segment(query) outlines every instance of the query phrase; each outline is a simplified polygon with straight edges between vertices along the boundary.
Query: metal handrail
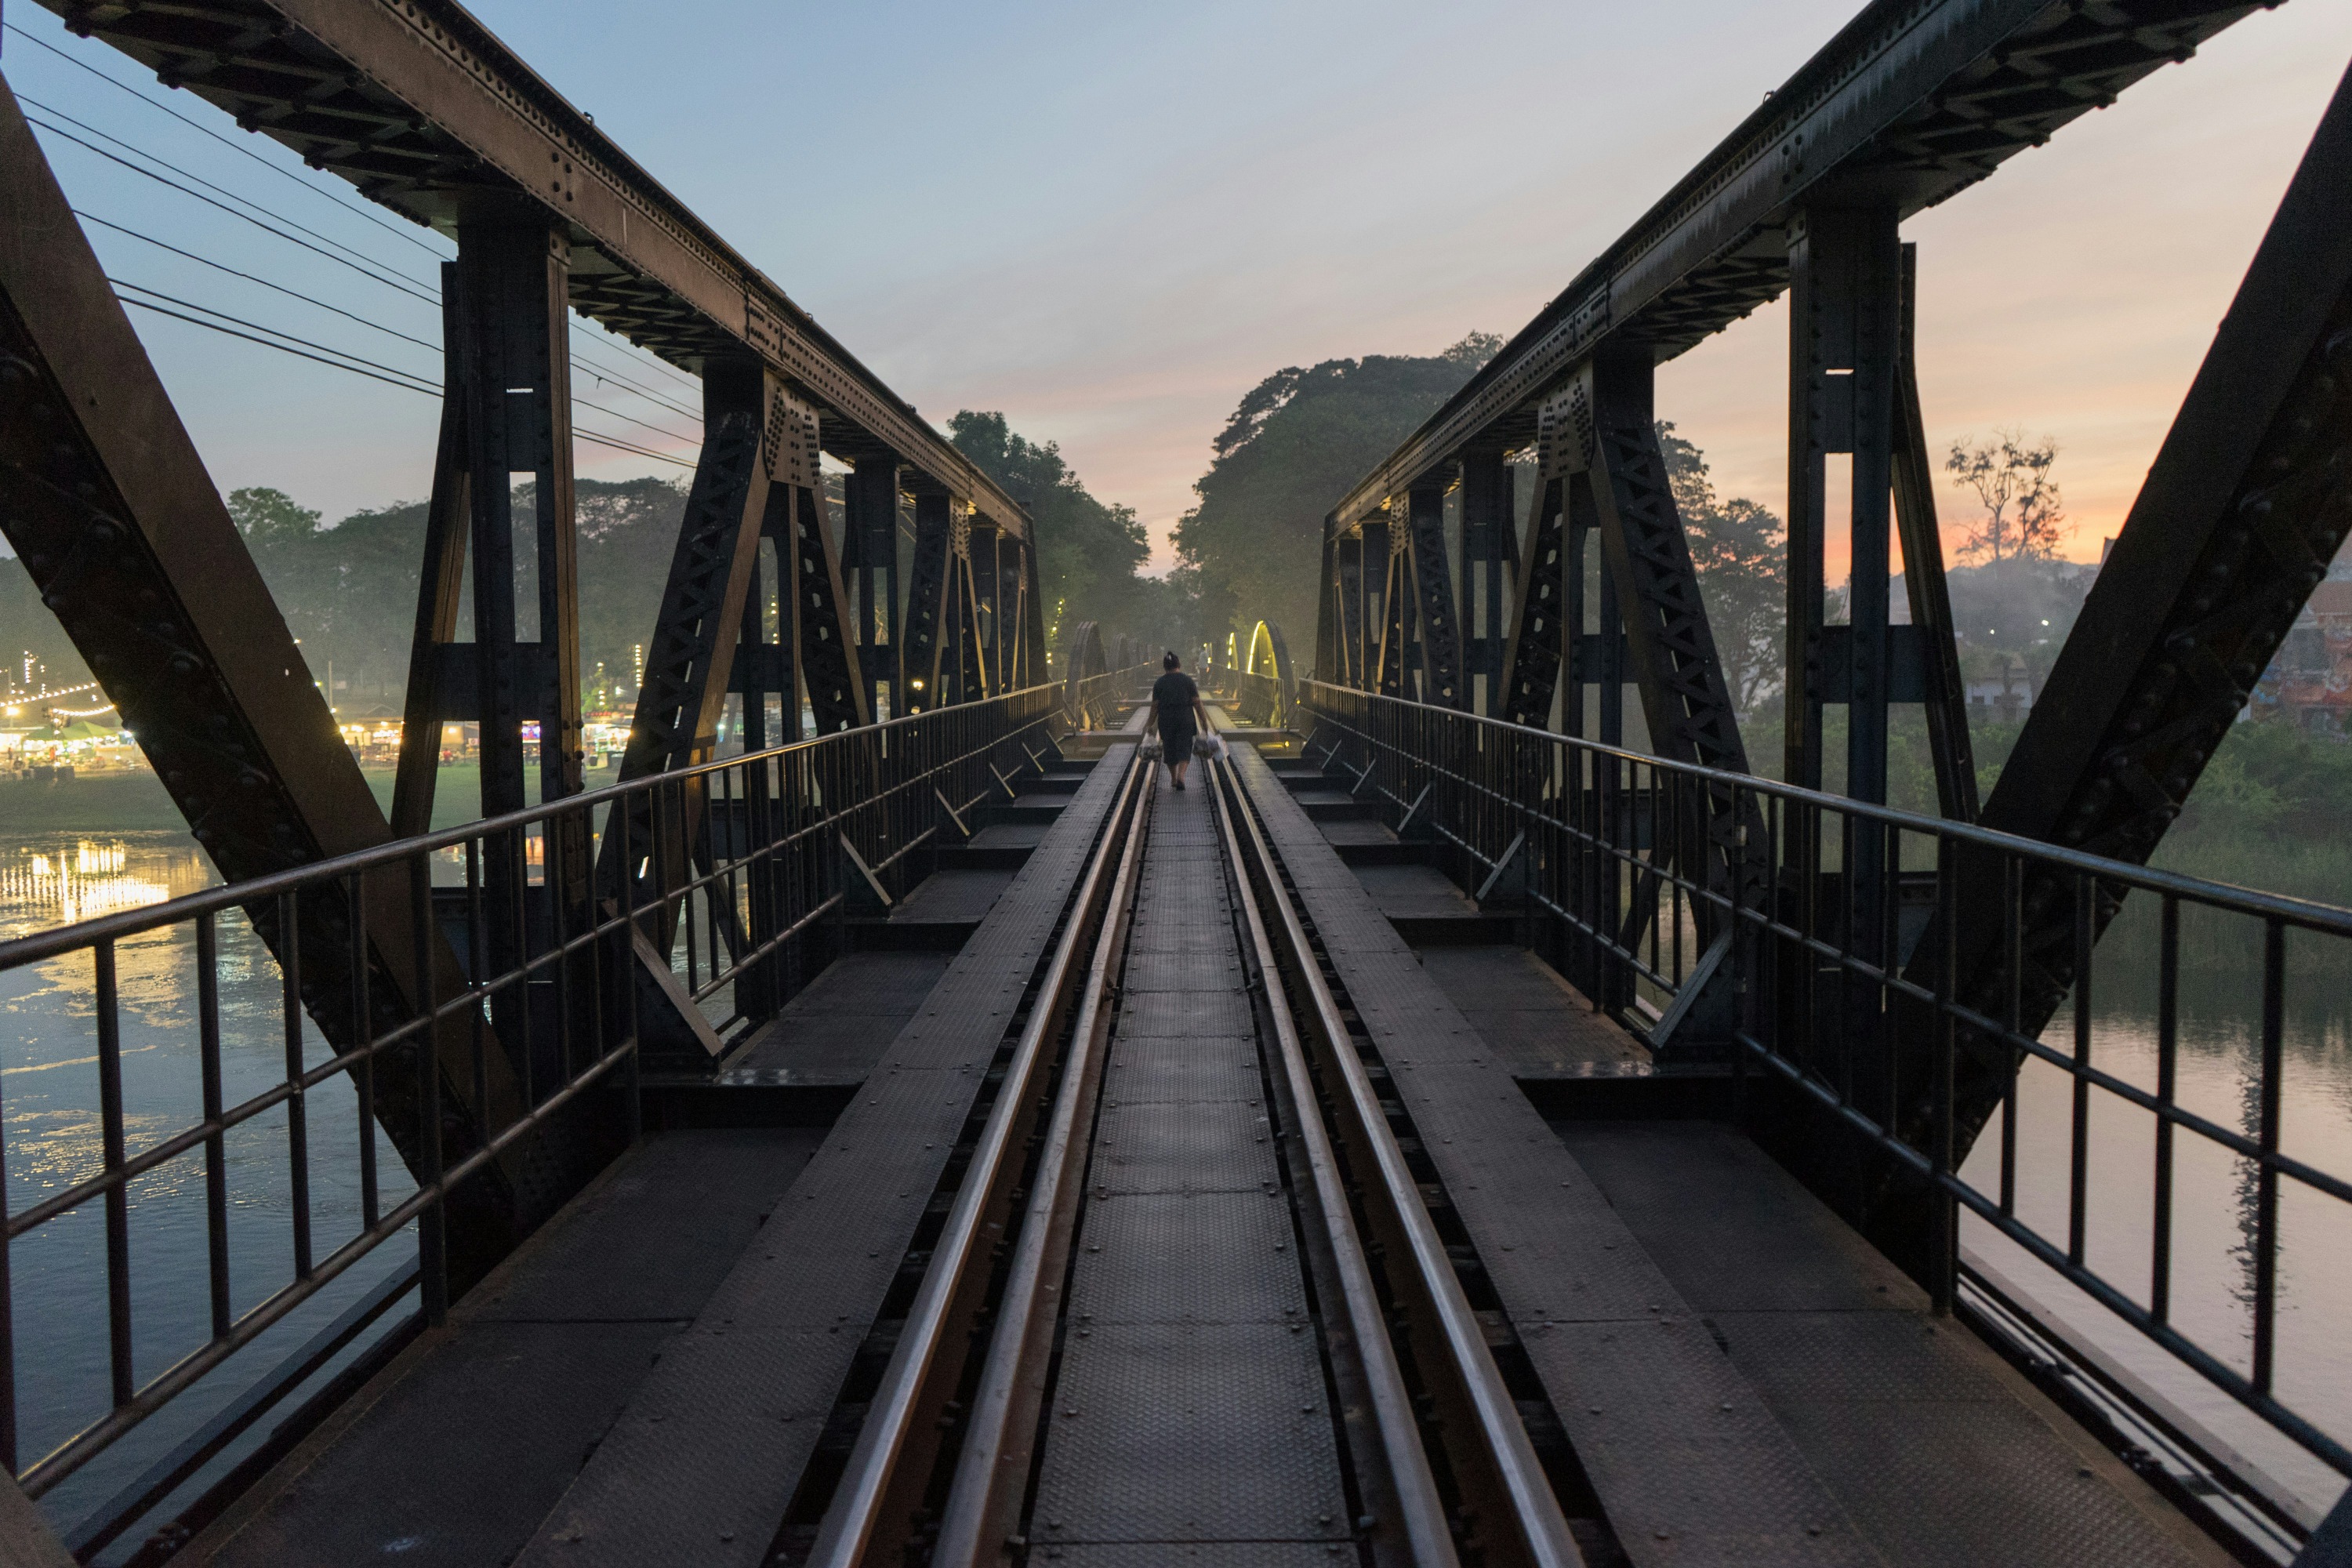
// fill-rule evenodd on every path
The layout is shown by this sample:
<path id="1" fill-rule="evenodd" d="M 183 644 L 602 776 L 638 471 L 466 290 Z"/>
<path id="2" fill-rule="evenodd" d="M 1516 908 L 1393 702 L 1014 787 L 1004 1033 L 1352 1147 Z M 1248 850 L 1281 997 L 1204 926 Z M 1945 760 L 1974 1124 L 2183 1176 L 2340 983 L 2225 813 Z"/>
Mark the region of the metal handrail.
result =
<path id="1" fill-rule="evenodd" d="M 1737 1015 L 1725 1040 L 1738 1093 L 1757 1067 L 1885 1160 L 1891 1179 L 1925 1197 L 1917 1266 L 1939 1307 L 1951 1304 L 1966 1270 L 1957 1255 L 1957 1215 L 1971 1213 L 2188 1368 L 2328 1466 L 2352 1476 L 2352 1447 L 2278 1397 L 2275 1380 L 2281 1181 L 2340 1203 L 2352 1203 L 2352 1183 L 2280 1148 L 2287 932 L 2336 941 L 2352 938 L 2352 910 L 2150 868 L 2073 848 L 1416 702 L 1316 681 L 1301 692 L 1316 727 L 1306 751 L 1357 775 L 1359 796 L 1378 795 L 1496 880 L 1516 861 L 1527 908 L 1559 923 L 1563 963 L 1594 1005 L 1656 1043 L 1699 996 L 1693 977 L 1711 974 Z M 2257 1126 L 2232 1130 L 2177 1103 L 2182 911 L 2192 908 L 2242 922 L 2260 942 L 2259 1063 L 2252 1064 Z M 2171 1321 L 2174 1138 L 2186 1131 L 2252 1169 L 2251 1370 Z M 2087 992 L 2094 977 L 2095 899 L 2136 891 L 2157 902 L 2157 1084 L 2153 1091 L 2095 1063 Z M 2149 1115 L 2156 1132 L 2148 1278 L 2136 1293 L 2089 1263 L 2090 1103 L 2095 1091 Z M 2040 1039 L 2020 1015 L 2021 895 L 2029 867 L 2074 900 L 2074 1048 Z M 2017 1214 L 2018 1072 L 2030 1060 L 2066 1074 L 2072 1091 L 2064 1237 L 2045 1235 Z M 1971 879 L 1989 872 L 1999 889 L 2004 996 L 1990 1006 L 1958 993 L 1957 908 L 1964 851 Z M 2000 1097 L 1979 1125 L 2000 1132 L 1997 1193 L 1962 1178 L 1958 1168 L 1974 1134 L 1955 1098 L 1961 1061 Z M 1936 905 L 1910 952 L 1901 917 L 1905 847 L 1936 846 Z M 1699 854 L 1706 817 L 1739 825 L 1728 872 Z M 2263 1502 L 2261 1483 L 2238 1480 L 2258 1507 L 2301 1531 Z M 1832 1003 L 1850 1015 L 1822 1030 L 1818 1008 Z M 1711 965 L 1697 939 L 1712 927 Z"/>
<path id="2" fill-rule="evenodd" d="M 19 1393 L 6 1267 L 17 1241 L 87 1204 L 104 1206 L 111 1405 L 22 1472 L 27 1495 L 47 1492 L 302 1306 L 386 1240 L 416 1225 L 421 1312 L 436 1321 L 449 1291 L 440 1216 L 452 1194 L 553 1128 L 592 1087 L 625 1079 L 628 1129 L 638 1127 L 636 1000 L 626 984 L 628 942 L 664 908 L 684 910 L 688 994 L 698 1001 L 743 982 L 843 904 L 832 835 L 868 828 L 909 842 L 936 830 L 943 786 L 965 795 L 1001 749 L 1056 717 L 1058 688 L 1038 685 L 991 699 L 690 766 L 0 943 L 0 973 L 86 952 L 92 954 L 103 1156 L 98 1170 L 13 1215 L 0 1214 L 0 1456 L 15 1469 Z M 203 1114 L 132 1154 L 125 1138 L 117 947 L 144 935 L 185 928 L 194 932 Z M 651 808 L 656 860 L 666 808 L 680 807 L 690 789 L 728 822 L 729 843 L 708 842 L 700 868 L 667 882 L 627 874 L 575 929 L 519 930 L 513 958 L 495 966 L 485 958 L 485 869 L 501 858 L 517 869 L 515 899 L 544 891 L 558 904 L 567 877 L 553 849 L 558 819 L 592 824 L 603 809 L 620 866 L 633 863 L 631 801 Z M 205 1162 L 212 1301 L 211 1334 L 142 1384 L 132 1375 L 130 1186 L 142 1176 L 192 1155 Z M 293 1247 L 291 1277 L 241 1310 L 231 1308 L 226 1138 L 278 1110 L 285 1113 Z M 246 1099 L 224 1103 L 218 926 L 232 909 L 271 919 L 279 962 L 285 1075 Z M 358 889 L 386 872 L 405 874 L 413 948 L 424 958 L 415 994 L 431 999 L 394 1020 L 371 1010 L 371 961 L 305 984 L 304 960 L 320 951 L 296 917 L 317 898 L 347 897 L 352 953 L 368 955 L 370 915 Z M 312 1150 L 304 1097 L 346 1075 L 359 1093 L 359 1223 L 320 1258 L 310 1247 Z M 416 1188 L 390 1205 L 378 1202 L 375 1083 L 381 1068 L 415 1069 L 420 1143 L 406 1152 Z M 449 1029 L 470 1031 L 478 1132 L 444 1154 L 437 1106 L 446 1065 L 436 1049 Z M 553 1061 L 535 1064 L 530 1005 L 515 1006 L 526 986 L 551 979 L 569 984 L 552 1032 Z M 432 977 L 445 912 L 436 891 L 460 901 L 470 951 L 444 984 Z M 307 1061 L 305 1016 L 328 1031 L 354 1020 L 323 1061 Z M 435 889 L 432 858 L 463 849 L 465 887 Z M 527 834 L 547 831 L 546 882 L 528 885 Z M 720 963 L 722 928 L 732 928 L 750 901 L 756 942 L 732 941 L 733 963 Z M 134 1521 L 100 1512 L 77 1529 L 77 1538 L 111 1538 Z M 509 1115 L 491 1113 L 492 1068 L 516 1074 Z M 710 962 L 708 984 L 699 979 L 694 906 L 700 899 Z M 156 1498 L 119 1492 L 144 1510 Z"/>

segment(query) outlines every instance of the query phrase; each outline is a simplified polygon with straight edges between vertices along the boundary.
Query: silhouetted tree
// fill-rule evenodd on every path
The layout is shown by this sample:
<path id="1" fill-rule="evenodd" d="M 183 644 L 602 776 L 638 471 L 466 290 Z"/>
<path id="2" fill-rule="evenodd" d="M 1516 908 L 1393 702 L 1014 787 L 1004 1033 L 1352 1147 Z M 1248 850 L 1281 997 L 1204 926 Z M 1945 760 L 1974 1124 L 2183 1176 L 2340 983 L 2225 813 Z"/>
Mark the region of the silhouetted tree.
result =
<path id="1" fill-rule="evenodd" d="M 2053 556 L 2066 522 L 2060 490 L 2053 474 L 2058 448 L 2053 437 L 2045 436 L 2035 445 L 2013 430 L 1995 432 L 1994 439 L 1984 447 L 1971 447 L 1968 437 L 1953 443 L 1945 465 L 1957 485 L 1975 493 L 1986 515 L 1967 526 L 1967 539 L 1958 554 L 1995 564 L 2006 559 L 2048 559 Z"/>

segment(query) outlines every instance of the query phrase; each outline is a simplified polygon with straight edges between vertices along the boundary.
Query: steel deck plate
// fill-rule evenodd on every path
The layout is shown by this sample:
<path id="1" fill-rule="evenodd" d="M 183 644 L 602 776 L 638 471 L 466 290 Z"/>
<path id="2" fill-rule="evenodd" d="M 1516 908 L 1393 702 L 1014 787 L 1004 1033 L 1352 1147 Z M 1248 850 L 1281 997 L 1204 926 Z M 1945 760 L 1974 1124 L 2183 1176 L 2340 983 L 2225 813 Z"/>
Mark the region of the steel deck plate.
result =
<path id="1" fill-rule="evenodd" d="M 638 1392 L 518 1561 L 621 1568 L 753 1564 L 762 1560 L 852 1359 L 896 1275 L 992 1058 L 1085 864 L 1120 780 L 1126 752 L 1118 746 L 1081 788 L 900 1034 L 757 1238 Z"/>
<path id="2" fill-rule="evenodd" d="M 1290 1332 L 1278 1323 L 1113 1325 L 1066 1337 L 1031 1531 L 1037 1543 L 1332 1541 L 1349 1533 L 1328 1395 L 1312 1334 Z"/>

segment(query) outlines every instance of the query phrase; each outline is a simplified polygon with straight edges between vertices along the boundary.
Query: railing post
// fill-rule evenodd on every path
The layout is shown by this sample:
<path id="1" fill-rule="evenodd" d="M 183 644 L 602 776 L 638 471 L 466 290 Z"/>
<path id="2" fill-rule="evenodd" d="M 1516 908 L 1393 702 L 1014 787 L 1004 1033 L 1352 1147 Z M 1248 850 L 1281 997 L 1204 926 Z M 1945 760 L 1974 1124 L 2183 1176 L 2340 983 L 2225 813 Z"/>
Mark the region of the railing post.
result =
<path id="1" fill-rule="evenodd" d="M 1956 921 L 1958 855 L 1955 839 L 1938 837 L 1936 990 L 1933 1043 L 1932 1187 L 1927 1209 L 1934 1230 L 1929 1249 L 1932 1310 L 1940 1317 L 1951 1313 L 1957 1290 L 1958 1259 L 1958 1204 L 1948 1184 L 1954 1173 L 1955 1153 L 1954 1103 L 1955 1020 L 1952 1013 L 1958 965 Z"/>
<path id="2" fill-rule="evenodd" d="M 418 1089 L 418 1181 L 421 1188 L 436 1188 L 443 1175 L 440 1079 L 436 1046 L 438 1026 L 436 961 L 439 935 L 434 926 L 429 853 L 420 851 L 410 861 L 412 930 L 417 976 L 416 1009 L 422 1023 L 413 1043 Z M 446 1321 L 448 1301 L 445 1194 L 436 1193 L 418 1215 L 419 1282 L 423 1310 L 427 1325 L 436 1327 Z M 485 1139 L 495 1132 L 485 1121 Z"/>

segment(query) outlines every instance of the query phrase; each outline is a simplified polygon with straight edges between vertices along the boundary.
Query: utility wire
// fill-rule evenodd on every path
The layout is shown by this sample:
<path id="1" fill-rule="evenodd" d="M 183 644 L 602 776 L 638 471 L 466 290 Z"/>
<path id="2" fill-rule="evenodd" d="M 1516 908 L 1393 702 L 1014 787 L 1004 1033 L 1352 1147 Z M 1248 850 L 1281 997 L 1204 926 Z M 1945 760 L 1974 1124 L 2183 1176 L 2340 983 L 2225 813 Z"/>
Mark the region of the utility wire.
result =
<path id="1" fill-rule="evenodd" d="M 572 400 L 579 405 L 618 418 L 670 438 L 691 443 L 697 441 L 697 437 L 667 428 L 576 396 Z"/>
<path id="2" fill-rule="evenodd" d="M 365 206 L 317 185 L 228 137 L 44 40 L 10 23 L 0 23 L 0 26 L 88 73 L 257 163 L 304 189 L 378 226 L 439 259 L 448 259 L 443 253 Z"/>
<path id="3" fill-rule="evenodd" d="M 388 221 L 380 215 L 366 206 L 316 185 L 288 169 L 261 155 L 249 148 L 173 108 L 169 105 L 151 97 L 128 84 L 117 79 L 26 31 L 12 23 L 0 22 L 0 26 L 37 47 L 41 48 L 77 68 L 97 78 L 108 85 L 171 117 L 192 129 L 249 159 L 294 184 L 302 189 L 372 223 L 408 243 L 415 246 L 437 260 L 449 259 L 443 252 L 427 244 L 400 226 Z M 62 111 L 40 103 L 37 100 L 20 95 L 23 100 L 45 111 L 90 132 L 152 159 L 165 168 L 173 168 L 173 172 L 181 174 L 186 178 L 195 181 L 236 200 L 246 202 L 277 220 L 301 230 L 341 249 L 350 250 L 349 247 L 341 247 L 340 243 L 327 238 L 264 205 L 236 195 L 184 171 L 178 170 L 164 161 L 132 146 L 129 143 L 75 120 Z M 575 347 L 573 353 L 576 360 L 592 366 L 602 373 L 603 376 L 628 387 L 644 396 L 688 417 L 699 419 L 700 416 L 696 410 L 682 405 L 667 398 L 658 392 L 630 377 L 616 368 L 595 360 L 582 353 Z M 91 218 L 89 214 L 78 214 L 85 218 L 103 224 L 109 227 L 161 247 L 193 259 L 203 261 L 207 265 L 274 289 L 309 302 L 351 317 L 351 312 L 343 311 L 295 291 L 241 272 L 236 271 L 174 247 L 152 237 L 109 222 L 103 219 Z M 643 362 L 646 366 L 667 378 L 679 386 L 689 391 L 696 390 L 693 383 L 656 357 L 646 353 L 624 341 L 615 339 L 616 342 L 623 351 L 633 351 L 643 357 Z M 403 338 L 409 342 L 421 343 L 422 340 L 415 339 L 389 328 L 382 327 L 380 323 L 366 321 L 364 318 L 352 317 L 364 324 Z M 356 251 L 349 251 L 352 255 L 359 257 L 372 266 L 380 267 L 389 273 L 395 270 Z M 103 153 L 103 150 L 92 147 L 89 149 Z M 405 279 L 406 275 L 395 273 L 395 275 Z M 84 147 L 89 147 L 89 143 L 83 142 Z M 436 345 L 425 344 L 424 346 L 432 347 Z M 55 131 L 53 127 L 43 128 Z"/>
<path id="4" fill-rule="evenodd" d="M 575 363 L 590 366 L 592 377 L 600 382 L 609 381 L 666 408 L 698 422 L 702 416 L 698 412 L 672 400 L 583 353 L 575 342 L 571 350 L 571 356 Z"/>
<path id="5" fill-rule="evenodd" d="M 438 391 L 399 377 L 404 373 L 383 374 L 240 331 L 134 298 L 117 295 L 121 303 L 184 321 L 299 357 L 427 395 L 439 396 Z"/>
<path id="6" fill-rule="evenodd" d="M 576 438 L 617 450 L 670 464 L 691 470 L 697 467 L 695 463 L 667 454 L 598 434 L 581 430 L 575 426 L 573 433 Z"/>
<path id="7" fill-rule="evenodd" d="M 392 374 L 408 377 L 421 385 L 437 390 L 437 384 L 428 376 L 389 365 L 256 321 L 247 320 L 213 307 L 183 299 L 146 286 L 109 277 L 106 280 L 119 290 L 126 289 L 184 310 L 194 310 L 258 332 L 267 333 L 319 353 L 337 356 Z"/>
<path id="8" fill-rule="evenodd" d="M 274 237 L 300 247 L 357 272 L 373 281 L 437 307 L 439 303 L 437 294 L 426 292 L 415 286 L 414 282 L 397 274 L 387 276 L 388 268 L 380 271 L 373 269 L 381 265 L 371 262 L 368 266 L 362 266 L 320 246 L 287 234 L 236 208 L 148 169 L 127 159 L 50 124 L 36 116 L 27 115 L 29 121 L 43 130 L 82 147 L 123 167 L 191 196 L 256 226 Z M 256 203 L 247 203 L 292 227 L 300 228 L 301 226 L 294 224 Z M 185 174 L 163 160 L 149 154 L 141 153 L 152 161 L 178 174 Z M 188 179 L 196 180 L 198 184 L 210 184 L 193 175 L 186 175 Z M 234 193 L 223 192 L 237 200 L 244 201 L 244 197 L 235 197 Z M 25 102 L 31 103 L 30 99 L 23 99 Z M 92 132 L 103 136 L 105 132 Z M 216 191 L 222 187 L 211 186 Z M 50 113 L 55 110 L 44 110 Z"/>
<path id="9" fill-rule="evenodd" d="M 172 245 L 152 237 L 75 208 L 76 216 L 212 268 L 251 282 L 327 310 L 362 325 L 439 353 L 442 345 L 415 337 L 278 283 L 236 268 Z"/>
<path id="10" fill-rule="evenodd" d="M 186 170 L 134 143 L 89 124 L 20 93 L 20 100 L 139 157 L 143 158 L 222 196 L 253 209 L 331 247 L 357 262 L 408 284 L 427 289 L 434 287 L 430 280 L 412 277 L 362 251 L 312 228 L 264 204 Z"/>
<path id="11" fill-rule="evenodd" d="M 625 355 L 635 355 L 645 367 L 656 373 L 688 392 L 699 395 L 699 383 L 649 352 L 633 343 L 619 334 L 600 327 L 604 336 L 594 341 L 602 347 L 607 342 Z M 576 320 L 572 324 L 574 331 L 583 331 Z"/>
<path id="12" fill-rule="evenodd" d="M 361 375 L 436 399 L 443 395 L 442 390 L 406 372 L 335 350 L 315 353 L 256 333 L 276 331 L 219 312 L 211 312 L 243 326 L 256 326 L 251 333 L 136 298 L 117 295 L 122 303 L 333 368 Z M 572 434 L 577 440 L 690 469 L 697 466 L 694 462 L 575 426 Z M 175 304 L 186 304 L 169 296 L 156 295 Z M 190 310 L 207 310 L 208 307 L 188 305 Z M 290 334 L 278 333 L 278 337 L 291 338 Z M 298 344 L 306 340 L 291 339 Z M 137 285 L 117 285 L 136 289 Z"/>

